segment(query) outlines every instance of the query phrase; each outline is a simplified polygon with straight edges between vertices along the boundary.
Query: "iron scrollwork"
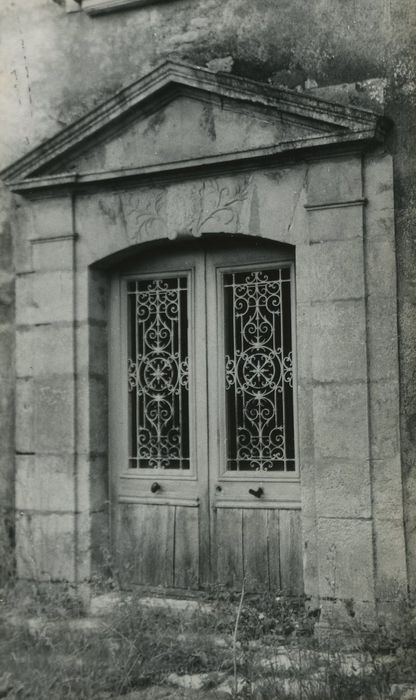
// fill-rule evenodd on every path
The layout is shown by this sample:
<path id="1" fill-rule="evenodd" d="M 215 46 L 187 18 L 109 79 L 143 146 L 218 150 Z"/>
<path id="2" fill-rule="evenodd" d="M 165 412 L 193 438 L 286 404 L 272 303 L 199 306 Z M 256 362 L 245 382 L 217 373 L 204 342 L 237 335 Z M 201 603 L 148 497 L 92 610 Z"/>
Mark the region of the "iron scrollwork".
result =
<path id="1" fill-rule="evenodd" d="M 130 395 L 130 420 L 132 453 L 129 466 L 150 469 L 189 468 L 188 401 L 188 381 L 189 371 L 187 349 L 187 278 L 179 278 L 146 280 L 129 283 L 130 313 L 130 355 L 128 359 L 128 383 Z"/>
<path id="2" fill-rule="evenodd" d="M 290 306 L 290 268 L 273 270 L 226 274 L 224 280 L 225 304 L 225 342 L 226 350 L 225 363 L 228 469 L 240 471 L 290 471 L 294 469 L 294 449 L 291 329 Z"/>

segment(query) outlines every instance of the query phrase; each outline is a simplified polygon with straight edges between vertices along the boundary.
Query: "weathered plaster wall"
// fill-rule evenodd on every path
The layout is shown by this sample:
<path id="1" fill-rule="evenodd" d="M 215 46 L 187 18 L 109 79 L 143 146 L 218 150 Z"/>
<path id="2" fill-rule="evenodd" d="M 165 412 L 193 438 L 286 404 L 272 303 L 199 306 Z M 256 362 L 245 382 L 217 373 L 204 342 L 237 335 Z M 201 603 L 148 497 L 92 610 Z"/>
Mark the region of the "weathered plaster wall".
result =
<path id="1" fill-rule="evenodd" d="M 411 43 L 416 34 L 416 13 L 412 0 L 323 0 L 311 3 L 300 0 L 185 0 L 171 0 L 154 6 L 91 19 L 81 12 L 66 14 L 62 0 L 5 0 L 0 10 L 0 25 L 2 29 L 0 92 L 2 127 L 0 135 L 0 166 L 7 165 L 40 141 L 47 138 L 126 84 L 140 76 L 166 57 L 173 56 L 203 65 L 214 58 L 231 56 L 235 73 L 290 86 L 304 85 L 306 79 L 322 85 L 384 77 L 387 81 L 386 112 L 397 124 L 388 145 L 394 155 L 396 227 L 398 260 L 402 427 L 401 441 L 405 479 L 407 530 L 411 581 L 416 588 L 416 373 L 416 280 L 414 223 L 416 211 L 416 187 L 414 183 L 416 108 L 416 70 Z M 13 505 L 13 427 L 11 418 L 13 398 L 13 287 L 9 196 L 2 192 L 0 204 L 0 378 L 2 386 L 0 412 L 0 506 L 4 515 Z M 360 99 L 359 90 L 353 91 L 348 99 Z"/>

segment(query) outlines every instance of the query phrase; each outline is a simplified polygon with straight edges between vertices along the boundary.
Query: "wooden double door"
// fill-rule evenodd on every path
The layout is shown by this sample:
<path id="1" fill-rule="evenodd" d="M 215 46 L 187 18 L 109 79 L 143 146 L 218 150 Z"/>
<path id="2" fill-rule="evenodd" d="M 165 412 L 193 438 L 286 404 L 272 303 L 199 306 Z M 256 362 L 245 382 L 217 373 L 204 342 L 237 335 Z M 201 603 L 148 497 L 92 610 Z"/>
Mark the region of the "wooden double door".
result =
<path id="1" fill-rule="evenodd" d="M 273 245 L 252 245 L 240 241 L 225 245 L 203 245 L 142 255 L 113 276 L 111 295 L 110 341 L 110 456 L 112 483 L 113 543 L 124 583 L 193 590 L 215 582 L 235 587 L 267 587 L 296 594 L 302 592 L 302 567 L 299 476 L 296 451 L 296 408 L 294 296 L 294 262 L 285 250 Z"/>

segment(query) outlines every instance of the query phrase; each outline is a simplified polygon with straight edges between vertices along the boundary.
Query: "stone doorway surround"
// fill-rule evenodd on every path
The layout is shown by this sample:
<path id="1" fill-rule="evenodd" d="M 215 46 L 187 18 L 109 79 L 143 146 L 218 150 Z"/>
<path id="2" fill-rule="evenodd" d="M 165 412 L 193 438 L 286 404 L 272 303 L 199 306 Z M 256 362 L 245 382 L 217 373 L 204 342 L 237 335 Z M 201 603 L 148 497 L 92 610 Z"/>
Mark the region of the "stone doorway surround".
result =
<path id="1" fill-rule="evenodd" d="M 382 117 L 361 109 L 338 105 L 290 91 L 179 63 L 167 62 L 7 168 L 1 175 L 16 195 L 15 256 L 17 279 L 16 314 L 16 484 L 17 564 L 19 577 L 84 583 L 102 566 L 111 547 L 108 478 L 107 332 L 109 271 L 142 247 L 208 236 L 254 236 L 295 246 L 299 447 L 302 488 L 302 520 L 305 593 L 344 611 L 352 598 L 358 612 L 390 600 L 407 587 L 400 457 L 395 247 L 393 221 L 392 160 L 382 145 L 388 125 Z"/>

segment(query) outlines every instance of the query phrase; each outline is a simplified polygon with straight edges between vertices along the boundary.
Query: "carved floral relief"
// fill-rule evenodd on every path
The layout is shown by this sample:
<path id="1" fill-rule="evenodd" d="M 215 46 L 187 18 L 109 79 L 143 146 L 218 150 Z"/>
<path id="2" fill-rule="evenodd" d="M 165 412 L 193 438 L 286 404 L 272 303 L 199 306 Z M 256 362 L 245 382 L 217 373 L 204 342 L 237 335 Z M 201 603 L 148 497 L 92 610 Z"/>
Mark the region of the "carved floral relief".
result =
<path id="1" fill-rule="evenodd" d="M 172 239 L 183 236 L 199 237 L 204 233 L 212 231 L 238 232 L 240 227 L 240 217 L 244 202 L 248 199 L 252 176 L 247 175 L 239 177 L 223 179 L 211 178 L 193 183 L 182 183 L 140 192 L 125 192 L 119 196 L 119 214 L 124 220 L 129 240 L 133 243 L 167 237 Z"/>

